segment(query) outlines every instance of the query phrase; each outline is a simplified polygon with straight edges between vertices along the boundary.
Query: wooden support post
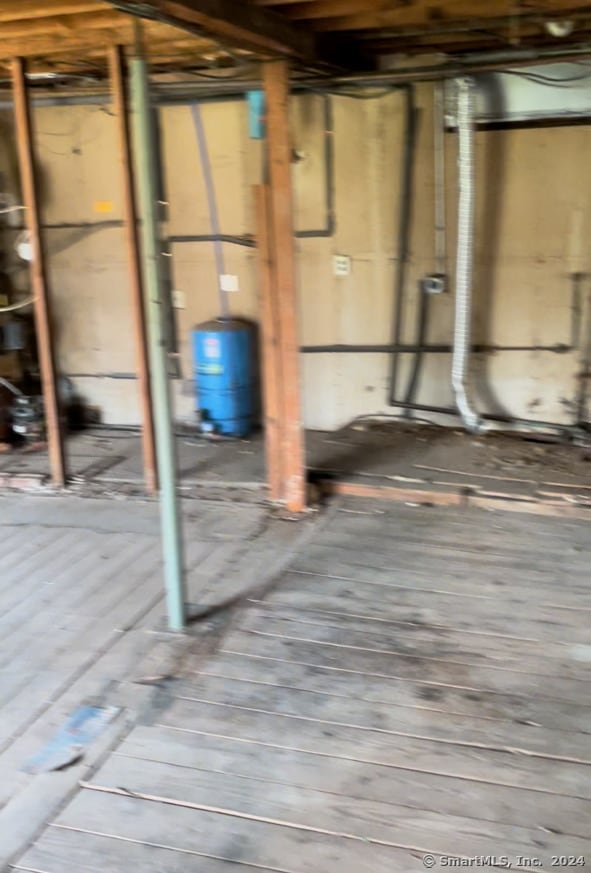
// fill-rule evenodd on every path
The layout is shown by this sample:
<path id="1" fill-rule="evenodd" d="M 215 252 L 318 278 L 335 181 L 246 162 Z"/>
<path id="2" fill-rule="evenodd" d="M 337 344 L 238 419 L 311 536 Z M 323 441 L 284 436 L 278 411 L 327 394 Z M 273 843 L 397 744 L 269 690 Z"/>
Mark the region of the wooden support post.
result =
<path id="1" fill-rule="evenodd" d="M 274 269 L 272 248 L 270 236 L 270 217 L 269 188 L 265 185 L 258 185 L 254 189 L 256 206 L 260 296 L 261 304 L 261 346 L 266 460 L 269 495 L 272 501 L 279 502 L 283 496 L 283 488 L 281 446 L 280 440 L 282 399 L 281 394 L 281 362 L 279 356 L 279 329 L 277 307 L 274 298 Z"/>
<path id="2" fill-rule="evenodd" d="M 136 367 L 141 408 L 144 478 L 147 491 L 153 494 L 157 489 L 157 474 L 153 414 L 150 390 L 150 377 L 143 294 L 140 247 L 138 235 L 137 207 L 133 173 L 128 102 L 126 93 L 123 49 L 119 46 L 112 46 L 109 55 L 110 78 L 114 112 L 117 117 L 123 195 L 125 230 L 130 283 L 130 292 L 135 338 Z"/>
<path id="3" fill-rule="evenodd" d="M 291 174 L 291 153 L 288 116 L 289 80 L 289 65 L 284 59 L 263 64 L 263 81 L 266 98 L 266 119 L 269 168 L 270 216 L 274 299 L 276 303 L 279 328 L 279 351 L 282 402 L 280 412 L 280 435 L 283 487 L 283 499 L 287 508 L 294 512 L 304 511 L 306 504 L 306 483 L 304 463 L 304 443 L 301 419 L 299 378 L 299 344 L 298 339 L 292 183 Z"/>
<path id="4" fill-rule="evenodd" d="M 41 236 L 39 202 L 36 175 L 31 115 L 27 92 L 25 63 L 22 58 L 15 58 L 11 64 L 11 72 L 14 101 L 15 125 L 25 222 L 30 235 L 32 254 L 30 273 L 34 304 L 35 329 L 45 411 L 50 466 L 53 483 L 60 488 L 65 486 L 66 476 L 54 353 L 52 339 L 51 316 L 44 248 Z"/>

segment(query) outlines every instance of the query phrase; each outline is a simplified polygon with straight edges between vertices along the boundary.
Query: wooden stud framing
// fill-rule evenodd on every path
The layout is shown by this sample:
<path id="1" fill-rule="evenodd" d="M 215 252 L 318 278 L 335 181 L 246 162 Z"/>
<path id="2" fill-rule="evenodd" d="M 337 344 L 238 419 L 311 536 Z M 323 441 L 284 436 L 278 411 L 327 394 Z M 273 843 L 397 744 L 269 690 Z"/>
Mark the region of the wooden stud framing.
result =
<path id="1" fill-rule="evenodd" d="M 32 257 L 30 272 L 34 303 L 35 325 L 45 411 L 50 465 L 53 482 L 58 487 L 64 487 L 66 479 L 64 452 L 61 428 L 59 402 L 52 337 L 50 305 L 44 249 L 41 236 L 38 192 L 37 188 L 31 116 L 26 85 L 25 62 L 20 58 L 15 58 L 11 64 L 17 146 L 26 226 L 30 234 Z"/>
<path id="2" fill-rule="evenodd" d="M 98 0 L 45 0 L 41 2 L 37 0 L 10 0 L 0 5 L 0 23 L 24 19 L 33 20 L 59 15 L 63 16 L 88 12 L 106 10 L 107 6 Z"/>
<path id="3" fill-rule="evenodd" d="M 299 376 L 299 344 L 298 340 L 292 183 L 291 174 L 291 152 L 288 121 L 289 67 L 287 61 L 279 60 L 264 64 L 263 78 L 266 100 L 267 145 L 269 166 L 269 192 L 272 262 L 273 295 L 277 310 L 279 342 L 278 353 L 281 378 L 280 443 L 281 448 L 283 501 L 288 509 L 294 512 L 304 511 L 306 503 L 306 483 L 304 461 L 304 442 L 301 418 Z"/>
<path id="4" fill-rule="evenodd" d="M 77 28 L 83 28 L 85 33 L 95 30 L 108 30 L 126 22 L 123 16 L 115 11 L 108 11 L 72 16 L 54 16 L 29 20 L 18 19 L 12 22 L 5 22 L 0 24 L 0 33 L 3 40 L 10 40 L 21 37 L 27 40 L 31 37 L 40 35 L 48 38 L 52 35 L 67 38 L 77 36 Z"/>
<path id="5" fill-rule="evenodd" d="M 114 110 L 117 117 L 122 180 L 124 199 L 125 228 L 130 284 L 130 293 L 134 326 L 136 362 L 142 422 L 142 441 L 145 485 L 150 494 L 157 490 L 157 471 L 153 416 L 150 388 L 150 374 L 145 319 L 140 250 L 138 230 L 137 208 L 133 175 L 129 118 L 125 82 L 123 49 L 119 46 L 112 46 L 109 55 L 110 77 Z"/>
<path id="6" fill-rule="evenodd" d="M 272 248 L 270 236 L 270 211 L 268 186 L 261 185 L 254 188 L 257 220 L 257 236 L 259 267 L 259 280 L 261 307 L 261 327 L 262 369 L 267 479 L 271 501 L 278 502 L 282 499 L 283 491 L 282 463 L 280 438 L 281 422 L 281 378 L 279 350 L 279 328 L 276 302 L 274 298 L 274 269 Z"/>

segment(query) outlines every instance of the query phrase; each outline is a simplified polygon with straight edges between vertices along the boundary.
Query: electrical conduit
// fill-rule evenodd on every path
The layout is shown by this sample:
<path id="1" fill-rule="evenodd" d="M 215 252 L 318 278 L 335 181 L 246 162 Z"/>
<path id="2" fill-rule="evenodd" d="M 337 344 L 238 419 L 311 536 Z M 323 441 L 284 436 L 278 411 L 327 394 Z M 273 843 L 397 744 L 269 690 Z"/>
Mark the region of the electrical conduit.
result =
<path id="1" fill-rule="evenodd" d="M 222 286 L 225 267 L 221 234 L 212 172 L 204 126 L 199 103 L 195 101 L 191 106 L 191 110 L 196 133 L 206 191 L 216 266 L 220 312 L 221 318 L 229 319 L 229 310 L 226 292 Z"/>

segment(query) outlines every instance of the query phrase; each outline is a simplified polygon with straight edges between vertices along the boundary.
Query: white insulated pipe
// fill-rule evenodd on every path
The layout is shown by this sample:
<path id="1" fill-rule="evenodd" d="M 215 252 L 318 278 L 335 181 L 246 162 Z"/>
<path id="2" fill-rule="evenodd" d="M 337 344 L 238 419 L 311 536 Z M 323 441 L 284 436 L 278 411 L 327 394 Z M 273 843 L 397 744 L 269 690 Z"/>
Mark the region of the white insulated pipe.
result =
<path id="1" fill-rule="evenodd" d="M 473 122 L 474 80 L 468 77 L 456 78 L 457 98 L 458 159 L 458 221 L 455 293 L 455 320 L 453 346 L 452 382 L 457 408 L 468 431 L 478 433 L 486 429 L 486 425 L 473 407 L 469 395 L 469 367 L 471 346 L 472 290 L 473 273 L 475 177 L 474 166 L 474 127 Z"/>

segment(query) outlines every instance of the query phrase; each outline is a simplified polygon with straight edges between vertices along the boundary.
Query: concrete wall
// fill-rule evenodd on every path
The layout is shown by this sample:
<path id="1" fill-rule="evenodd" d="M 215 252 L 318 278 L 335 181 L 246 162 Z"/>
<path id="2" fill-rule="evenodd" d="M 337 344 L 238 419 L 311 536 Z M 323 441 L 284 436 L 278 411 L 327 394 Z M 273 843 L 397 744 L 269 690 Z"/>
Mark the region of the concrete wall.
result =
<path id="1" fill-rule="evenodd" d="M 482 132 L 477 135 L 478 219 L 476 255 L 474 341 L 502 346 L 581 345 L 589 329 L 591 209 L 590 128 L 576 126 Z M 135 383 L 124 375 L 134 373 L 134 353 L 121 219 L 122 204 L 114 120 L 107 106 L 37 108 L 35 117 L 44 183 L 44 216 L 55 305 L 60 368 L 71 375 L 87 401 L 102 407 L 105 422 L 132 423 L 139 421 Z M 331 239 L 300 239 L 297 243 L 302 344 L 382 344 L 391 341 L 403 109 L 403 95 L 392 93 L 374 101 L 332 97 L 334 114 L 336 232 Z M 508 351 L 474 357 L 474 395 L 480 410 L 557 422 L 572 422 L 579 388 L 581 349 L 560 354 L 550 351 Z M 335 428 L 358 415 L 393 411 L 386 402 L 390 359 L 388 354 L 303 354 L 302 363 L 305 422 L 311 428 Z M 245 102 L 227 101 L 203 105 L 223 232 L 238 235 L 255 232 L 251 186 L 261 179 L 262 146 L 248 139 Z M 164 194 L 168 203 L 165 235 L 209 233 L 205 196 L 190 108 L 170 105 L 160 110 Z M 182 378 L 176 382 L 178 417 L 191 416 L 192 392 L 189 329 L 217 312 L 216 283 L 212 246 L 207 243 L 178 243 L 171 246 L 167 262 L 175 295 Z M 431 88 L 425 84 L 418 89 L 420 113 L 414 184 L 411 254 L 403 315 L 403 342 L 415 342 L 419 277 L 433 270 L 433 174 Z M 293 144 L 301 159 L 294 164 L 297 229 L 319 228 L 324 225 L 323 97 L 311 94 L 294 99 Z M 233 314 L 258 317 L 256 250 L 227 245 L 226 270 L 239 276 L 240 290 L 229 298 Z M 416 400 L 422 404 L 452 405 L 449 354 L 426 356 Z M 453 294 L 432 299 L 428 342 L 448 344 L 452 337 Z M 449 274 L 453 273 L 455 202 L 455 137 L 447 138 Z M 348 254 L 353 268 L 348 277 L 333 274 L 333 255 Z M 574 273 L 582 273 L 580 318 L 573 319 Z M 405 354 L 400 367 L 400 394 L 405 391 L 412 358 Z"/>

